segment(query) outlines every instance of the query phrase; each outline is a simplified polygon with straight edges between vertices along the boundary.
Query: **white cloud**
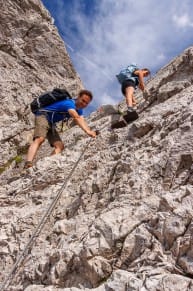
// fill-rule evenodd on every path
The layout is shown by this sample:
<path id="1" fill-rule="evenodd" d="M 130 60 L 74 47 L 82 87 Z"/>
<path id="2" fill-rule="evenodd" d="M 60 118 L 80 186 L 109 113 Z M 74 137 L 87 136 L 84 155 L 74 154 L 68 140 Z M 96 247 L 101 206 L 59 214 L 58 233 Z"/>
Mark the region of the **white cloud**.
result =
<path id="1" fill-rule="evenodd" d="M 184 14 L 180 16 L 174 15 L 173 18 L 174 23 L 179 27 L 183 28 L 188 27 L 193 27 L 193 23 L 189 17 L 188 14 Z"/>
<path id="2" fill-rule="evenodd" d="M 159 61 L 162 61 L 166 59 L 166 56 L 162 53 L 158 55 L 157 58 Z"/>
<path id="3" fill-rule="evenodd" d="M 117 103 L 113 97 L 108 94 L 109 93 L 104 92 L 101 97 L 101 105 L 110 104 L 115 105 Z"/>
<path id="4" fill-rule="evenodd" d="M 120 90 L 120 86 L 116 80 L 115 75 L 122 67 L 127 65 L 131 62 L 135 62 L 142 67 L 149 67 L 151 71 L 157 71 L 160 67 L 164 65 L 190 45 L 190 31 L 181 29 L 180 31 L 177 27 L 193 27 L 191 17 L 193 18 L 192 0 L 165 0 L 161 1 L 147 0 L 105 0 L 95 1 L 57 0 L 57 4 L 59 8 L 57 15 L 59 24 L 68 48 L 75 67 L 84 83 L 85 87 L 93 91 L 95 98 L 95 104 L 99 105 L 103 103 L 120 101 L 123 97 Z M 83 9 L 84 4 L 95 6 L 91 13 L 86 13 Z M 180 7 L 181 16 L 177 16 Z"/>

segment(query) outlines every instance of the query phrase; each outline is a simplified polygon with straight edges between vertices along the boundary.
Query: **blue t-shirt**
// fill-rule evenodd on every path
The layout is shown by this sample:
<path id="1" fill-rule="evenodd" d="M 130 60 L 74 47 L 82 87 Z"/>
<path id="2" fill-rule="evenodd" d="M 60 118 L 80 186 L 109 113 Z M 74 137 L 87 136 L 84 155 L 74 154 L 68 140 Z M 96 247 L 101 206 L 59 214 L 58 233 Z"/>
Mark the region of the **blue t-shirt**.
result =
<path id="1" fill-rule="evenodd" d="M 75 99 L 68 99 L 68 100 L 64 100 L 58 101 L 48 106 L 43 107 L 42 110 L 43 112 L 45 109 L 47 120 L 48 118 L 48 122 L 53 123 L 55 123 L 61 121 L 65 119 L 69 119 L 71 117 L 67 110 L 71 109 L 76 110 L 76 111 L 80 116 L 83 115 L 83 110 L 81 109 L 76 109 Z M 37 116 L 41 114 L 41 110 L 37 112 Z"/>

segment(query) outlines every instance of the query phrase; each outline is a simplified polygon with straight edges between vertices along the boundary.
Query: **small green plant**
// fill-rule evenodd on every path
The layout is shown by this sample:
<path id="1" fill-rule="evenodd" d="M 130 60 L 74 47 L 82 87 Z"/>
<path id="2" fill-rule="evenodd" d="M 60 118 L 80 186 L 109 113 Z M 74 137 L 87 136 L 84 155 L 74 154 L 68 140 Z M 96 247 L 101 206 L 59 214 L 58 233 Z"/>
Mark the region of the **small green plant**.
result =
<path id="1" fill-rule="evenodd" d="M 5 166 L 1 166 L 0 169 L 0 176 L 6 169 L 6 167 Z"/>
<path id="2" fill-rule="evenodd" d="M 5 170 L 6 172 L 6 170 L 12 163 L 13 161 L 17 162 L 15 163 L 18 164 L 22 162 L 22 157 L 19 155 L 16 156 L 8 160 L 4 165 L 0 166 L 0 174 L 2 174 Z"/>
<path id="3" fill-rule="evenodd" d="M 18 155 L 12 159 L 18 164 L 22 162 L 22 157 L 19 155 Z"/>

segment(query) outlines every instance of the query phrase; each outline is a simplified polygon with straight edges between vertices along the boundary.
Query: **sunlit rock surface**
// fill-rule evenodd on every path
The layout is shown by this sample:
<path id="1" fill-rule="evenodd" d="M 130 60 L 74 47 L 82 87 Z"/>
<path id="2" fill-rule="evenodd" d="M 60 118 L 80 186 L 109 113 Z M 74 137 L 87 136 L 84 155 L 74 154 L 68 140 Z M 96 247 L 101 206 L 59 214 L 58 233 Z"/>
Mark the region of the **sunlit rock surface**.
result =
<path id="1" fill-rule="evenodd" d="M 193 156 L 193 65 L 193 48 L 190 47 L 157 73 L 147 84 L 148 97 L 144 99 L 141 92 L 137 92 L 139 119 L 122 129 L 110 130 L 110 124 L 116 115 L 112 106 L 105 106 L 101 110 L 92 113 L 88 119 L 89 125 L 102 130 L 95 140 L 91 140 L 76 126 L 64 131 L 62 137 L 65 143 L 65 149 L 62 154 L 50 157 L 48 144 L 43 145 L 35 165 L 24 173 L 18 165 L 13 163 L 5 169 L 1 175 L 0 202 L 0 261 L 0 280 L 7 283 L 6 291 L 16 290 L 37 291 L 64 291 L 92 290 L 97 291 L 144 291 L 167 290 L 184 291 L 193 290 L 193 172 L 192 162 Z M 40 73 L 29 70 L 24 66 L 20 72 L 33 79 L 29 95 L 29 84 L 16 79 L 15 84 L 22 96 L 20 102 L 28 103 L 32 94 L 53 84 L 51 72 L 55 72 L 55 82 L 61 83 L 64 77 L 55 71 Z M 54 26 L 48 25 L 50 18 L 38 1 L 24 1 L 24 11 L 34 10 L 30 14 L 39 19 L 39 27 L 50 27 L 50 40 L 57 35 Z M 6 142 L 10 145 L 14 139 L 10 119 L 15 117 L 15 108 L 4 105 L 9 111 L 1 123 L 3 129 L 7 120 L 6 134 L 10 137 Z M 26 113 L 26 119 L 19 122 L 16 119 L 17 129 L 14 135 L 20 140 L 24 133 L 24 126 L 31 130 L 33 117 Z M 37 236 L 33 237 L 35 231 L 57 197 L 58 201 L 48 217 L 43 222 L 43 226 Z M 73 74 L 69 88 L 73 88 L 72 83 L 81 84 L 70 64 L 66 74 Z M 14 98 L 10 89 L 5 86 L 7 78 L 13 75 L 7 74 L 3 79 L 2 90 L 6 99 L 6 92 L 9 92 L 9 98 Z M 28 243 L 29 245 L 20 263 L 14 272 L 10 271 Z M 36 58 L 34 47 L 28 56 L 31 62 L 41 67 Z M 13 7 L 8 13 L 19 7 L 19 1 L 15 1 Z M 71 171 L 81 155 L 81 159 L 71 176 Z M 15 72 L 19 72 L 19 63 L 14 63 Z M 44 80 L 37 81 L 37 76 L 41 76 L 45 75 Z M 8 152 L 14 149 L 3 143 Z M 60 55 L 52 61 L 60 63 Z M 11 60 L 16 58 L 8 54 L 7 58 Z M 5 11 L 6 3 L 11 3 L 1 1 Z M 123 101 L 120 105 L 123 111 L 125 106 Z M 27 19 L 23 29 L 28 25 Z M 33 243 L 29 242 L 33 238 Z"/>
<path id="2" fill-rule="evenodd" d="M 0 154 L 0 169 L 5 167 L 24 152 L 26 151 L 26 145 L 29 141 L 31 137 L 31 131 L 33 127 L 33 117 L 29 105 L 33 98 L 38 95 L 55 87 L 67 88 L 72 95 L 76 95 L 79 90 L 82 86 L 80 79 L 73 67 L 63 42 L 60 37 L 56 28 L 52 23 L 52 19 L 39 0 L 5 0 L 0 0 L 0 76 L 1 93 L 0 104 L 0 125 L 1 123 L 0 136 L 1 145 Z"/>

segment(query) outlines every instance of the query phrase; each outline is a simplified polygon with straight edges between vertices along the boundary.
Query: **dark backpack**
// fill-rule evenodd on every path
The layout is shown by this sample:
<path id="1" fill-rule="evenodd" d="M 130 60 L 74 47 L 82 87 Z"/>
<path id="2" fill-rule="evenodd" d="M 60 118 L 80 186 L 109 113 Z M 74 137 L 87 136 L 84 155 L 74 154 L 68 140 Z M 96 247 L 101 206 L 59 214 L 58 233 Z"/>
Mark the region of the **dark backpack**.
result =
<path id="1" fill-rule="evenodd" d="M 34 113 L 40 109 L 44 107 L 52 104 L 58 101 L 72 99 L 72 98 L 68 92 L 64 89 L 62 89 L 56 88 L 49 92 L 46 92 L 43 94 L 37 97 L 32 101 L 30 105 L 31 109 L 32 112 Z"/>

